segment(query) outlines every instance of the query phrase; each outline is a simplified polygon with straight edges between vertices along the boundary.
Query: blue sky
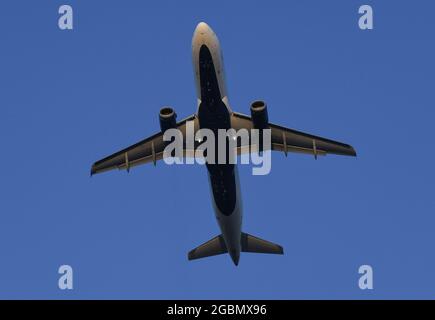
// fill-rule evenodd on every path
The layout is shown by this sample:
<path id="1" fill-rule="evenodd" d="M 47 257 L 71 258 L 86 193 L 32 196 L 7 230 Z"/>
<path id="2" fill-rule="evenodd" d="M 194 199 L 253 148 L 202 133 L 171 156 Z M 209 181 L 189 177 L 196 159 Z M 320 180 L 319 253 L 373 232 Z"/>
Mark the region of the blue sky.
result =
<path id="1" fill-rule="evenodd" d="M 435 5 L 428 1 L 249 1 L 67 1 L 7 1 L 0 3 L 0 131 L 2 148 L 0 190 L 0 298 L 235 298 L 358 298 L 435 298 L 435 216 L 433 150 L 435 47 L 433 40 Z M 181 119 L 197 110 L 190 47 L 194 27 L 204 20 L 218 33 L 224 54 L 229 97 L 232 109 L 248 114 L 250 101 L 263 98 L 268 103 L 270 121 L 354 145 L 358 158 L 327 156 L 316 161 L 310 156 L 273 154 L 271 175 L 251 176 L 251 166 L 239 166 L 244 208 L 244 231 L 284 245 L 285 256 L 243 254 L 237 269 L 226 255 L 188 262 L 186 252 L 219 233 L 211 205 L 206 169 L 202 166 L 141 166 L 128 173 L 115 171 L 89 178 L 90 164 L 159 130 L 158 111 L 164 105 L 173 106 Z M 66 2 L 74 8 L 74 31 L 62 31 L 57 28 L 58 7 Z M 374 31 L 363 31 L 358 28 L 358 7 L 370 3 L 374 10 Z M 369 263 L 374 269 L 374 291 L 358 289 L 358 266 Z M 74 290 L 58 290 L 58 268 L 67 263 L 74 269 Z"/>

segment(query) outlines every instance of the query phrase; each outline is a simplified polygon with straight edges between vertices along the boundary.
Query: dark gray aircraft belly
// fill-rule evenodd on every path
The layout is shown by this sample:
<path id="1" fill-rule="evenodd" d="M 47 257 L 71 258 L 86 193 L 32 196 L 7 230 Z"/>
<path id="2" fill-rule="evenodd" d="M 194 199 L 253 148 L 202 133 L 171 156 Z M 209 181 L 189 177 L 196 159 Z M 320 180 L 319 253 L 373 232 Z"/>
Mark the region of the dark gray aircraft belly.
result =
<path id="1" fill-rule="evenodd" d="M 200 83 L 201 89 L 201 102 L 198 111 L 198 116 L 200 128 L 206 128 L 212 130 L 217 138 L 217 133 L 218 129 L 231 129 L 230 114 L 226 106 L 222 101 L 213 61 L 211 54 L 206 45 L 200 47 L 199 60 Z M 228 164 L 229 149 L 226 153 L 227 157 L 227 164 L 217 164 L 218 154 L 218 148 L 216 142 L 215 157 L 215 163 L 206 163 L 210 176 L 212 190 L 214 199 L 217 207 L 224 215 L 231 215 L 236 205 L 236 183 L 234 169 L 234 164 Z"/>

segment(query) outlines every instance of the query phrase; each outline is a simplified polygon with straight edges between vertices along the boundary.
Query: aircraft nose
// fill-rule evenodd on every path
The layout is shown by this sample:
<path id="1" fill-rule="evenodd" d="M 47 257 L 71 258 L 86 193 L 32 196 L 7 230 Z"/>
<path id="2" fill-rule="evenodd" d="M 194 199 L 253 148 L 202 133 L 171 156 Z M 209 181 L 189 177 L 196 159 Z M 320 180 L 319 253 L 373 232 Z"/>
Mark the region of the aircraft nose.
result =
<path id="1" fill-rule="evenodd" d="M 213 33 L 212 30 L 208 24 L 204 22 L 200 22 L 197 26 L 195 30 L 195 34 L 198 35 L 204 35 Z"/>

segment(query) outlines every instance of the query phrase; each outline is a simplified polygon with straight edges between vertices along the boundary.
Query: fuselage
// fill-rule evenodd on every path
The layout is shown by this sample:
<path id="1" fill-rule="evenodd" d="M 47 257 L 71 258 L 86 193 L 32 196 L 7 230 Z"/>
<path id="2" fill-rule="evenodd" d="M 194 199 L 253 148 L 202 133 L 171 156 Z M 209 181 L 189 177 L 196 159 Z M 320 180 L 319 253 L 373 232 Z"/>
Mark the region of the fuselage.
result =
<path id="1" fill-rule="evenodd" d="M 230 129 L 232 112 L 228 102 L 224 71 L 222 54 L 218 38 L 209 26 L 201 21 L 195 30 L 192 42 L 192 53 L 198 106 L 197 113 L 200 128 L 206 128 L 212 130 L 217 138 L 217 129 Z M 214 211 L 229 253 L 235 264 L 238 264 L 241 248 L 242 206 L 237 165 L 228 163 L 219 165 L 216 160 L 214 164 L 206 164 L 208 172 Z M 218 148 L 216 148 L 216 158 L 218 153 Z"/>

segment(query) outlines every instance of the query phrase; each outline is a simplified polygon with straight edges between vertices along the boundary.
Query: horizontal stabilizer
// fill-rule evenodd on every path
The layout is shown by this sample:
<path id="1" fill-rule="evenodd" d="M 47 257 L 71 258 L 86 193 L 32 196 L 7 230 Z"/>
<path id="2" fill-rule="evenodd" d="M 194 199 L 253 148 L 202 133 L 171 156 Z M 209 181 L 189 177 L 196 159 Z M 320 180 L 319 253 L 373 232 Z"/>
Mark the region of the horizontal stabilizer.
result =
<path id="1" fill-rule="evenodd" d="M 188 253 L 188 259 L 191 260 L 207 257 L 221 254 L 226 253 L 227 253 L 227 249 L 223 238 L 222 235 L 218 235 L 212 239 L 192 250 Z"/>
<path id="2" fill-rule="evenodd" d="M 241 242 L 241 246 L 242 252 L 264 253 L 275 254 L 283 254 L 283 247 L 277 244 L 258 238 L 246 233 L 242 233 Z"/>

